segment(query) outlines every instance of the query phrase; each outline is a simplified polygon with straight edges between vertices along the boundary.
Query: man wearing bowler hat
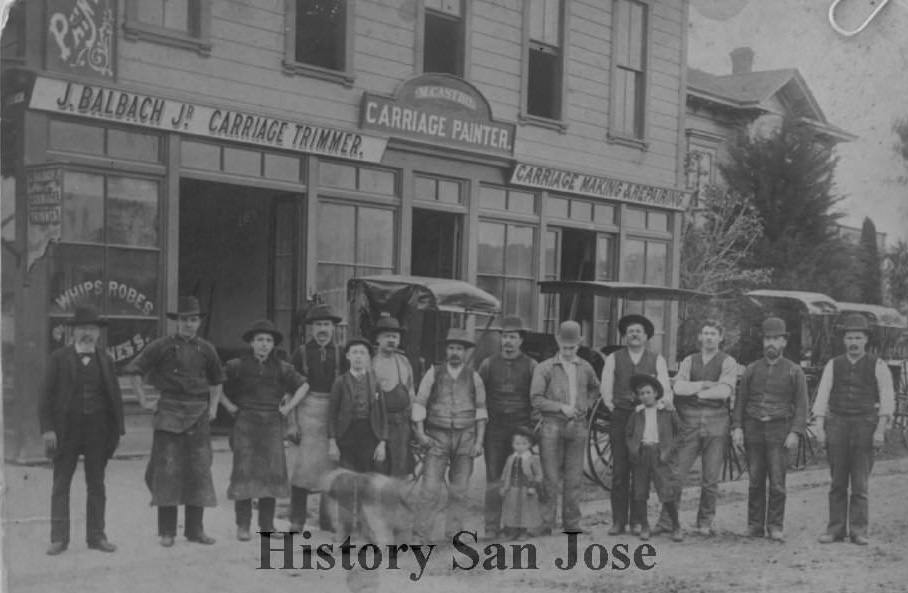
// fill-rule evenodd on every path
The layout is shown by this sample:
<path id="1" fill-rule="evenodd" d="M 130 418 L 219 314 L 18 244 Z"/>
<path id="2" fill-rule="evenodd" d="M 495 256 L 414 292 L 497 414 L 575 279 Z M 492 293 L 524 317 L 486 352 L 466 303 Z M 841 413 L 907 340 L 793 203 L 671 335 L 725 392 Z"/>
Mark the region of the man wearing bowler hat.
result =
<path id="1" fill-rule="evenodd" d="M 70 539 L 69 498 L 71 484 L 80 453 L 84 456 L 84 467 L 87 492 L 86 519 L 86 540 L 89 548 L 107 552 L 114 552 L 117 548 L 107 540 L 105 533 L 105 508 L 106 500 L 104 478 L 107 461 L 111 458 L 124 431 L 121 391 L 114 370 L 113 360 L 98 345 L 101 328 L 108 322 L 98 317 L 98 312 L 93 306 L 79 306 L 74 312 L 74 316 L 66 322 L 72 329 L 73 343 L 52 353 L 47 370 L 47 375 L 39 406 L 39 421 L 47 454 L 53 461 L 53 480 L 51 504 L 51 542 L 47 555 L 57 555 L 66 550 Z"/>
<path id="2" fill-rule="evenodd" d="M 500 330 L 500 352 L 486 358 L 481 364 L 478 372 L 483 381 L 486 392 L 489 419 L 485 434 L 484 453 L 486 473 L 485 520 L 485 536 L 491 540 L 497 538 L 500 525 L 502 500 L 499 481 L 506 461 L 512 451 L 510 438 L 518 428 L 531 426 L 531 414 L 530 387 L 536 362 L 520 350 L 526 330 L 521 317 L 510 316 L 503 319 Z"/>
<path id="3" fill-rule="evenodd" d="M 611 498 L 612 526 L 608 535 L 621 535 L 630 523 L 633 535 L 639 535 L 642 529 L 643 516 L 640 504 L 630 502 L 630 484 L 632 469 L 626 442 L 627 424 L 636 406 L 636 396 L 631 387 L 630 377 L 639 374 L 648 375 L 657 379 L 663 387 L 663 404 L 668 410 L 673 410 L 673 395 L 670 385 L 666 361 L 662 355 L 654 353 L 647 349 L 648 342 L 656 332 L 651 321 L 643 315 L 631 314 L 621 318 L 618 323 L 619 331 L 625 342 L 625 346 L 609 355 L 606 359 L 602 373 L 601 392 L 603 403 L 611 413 L 611 419 L 609 432 L 613 458 Z M 653 533 L 660 532 L 657 526 Z"/>
<path id="4" fill-rule="evenodd" d="M 771 316 L 762 323 L 764 357 L 747 366 L 742 377 L 733 412 L 732 437 L 735 447 L 745 446 L 749 477 L 748 508 L 748 534 L 753 537 L 762 537 L 768 533 L 772 540 L 784 541 L 783 523 L 786 495 L 785 480 L 789 451 L 797 447 L 806 427 L 808 402 L 806 376 L 798 365 L 782 356 L 788 337 L 784 320 Z M 770 485 L 767 498 L 767 479 Z"/>
<path id="5" fill-rule="evenodd" d="M 168 318 L 177 322 L 177 332 L 173 335 L 162 337 L 149 344 L 126 368 L 142 407 L 154 410 L 152 449 L 145 476 L 146 483 L 152 495 L 151 504 L 158 507 L 158 530 L 162 547 L 172 547 L 176 533 L 178 505 L 185 505 L 185 521 L 184 534 L 189 541 L 209 545 L 216 541 L 203 531 L 203 508 L 217 505 L 211 474 L 212 452 L 210 438 L 210 421 L 215 418 L 225 378 L 220 360 L 213 345 L 197 335 L 203 314 L 196 297 L 179 297 L 177 311 L 167 313 Z M 156 406 L 148 400 L 141 378 L 146 375 L 161 394 Z"/>
<path id="6" fill-rule="evenodd" d="M 291 356 L 291 362 L 298 372 L 307 378 L 310 389 L 301 403 L 290 416 L 291 424 L 295 431 L 290 457 L 291 473 L 290 477 L 291 489 L 290 530 L 294 532 L 304 531 L 307 514 L 308 494 L 319 491 L 322 476 L 332 468 L 329 453 L 328 427 L 331 390 L 335 379 L 345 371 L 345 361 L 342 350 L 334 341 L 336 327 L 342 320 L 330 305 L 316 304 L 307 309 L 304 324 L 311 327 L 311 338 L 303 343 Z M 320 527 L 324 530 L 330 527 L 324 503 L 320 503 L 319 514 Z"/>
<path id="7" fill-rule="evenodd" d="M 396 319 L 390 316 L 380 318 L 373 329 L 373 335 L 378 347 L 377 353 L 373 360 L 373 368 L 384 401 L 388 427 L 387 453 L 385 465 L 388 474 L 397 478 L 409 476 L 412 470 L 412 457 L 410 449 L 410 425 L 411 405 L 415 395 L 413 372 L 408 358 L 398 350 L 405 331 Z"/>
<path id="8" fill-rule="evenodd" d="M 424 458 L 420 507 L 414 530 L 418 539 L 430 541 L 435 517 L 439 510 L 437 502 L 441 497 L 446 472 L 448 475 L 448 498 L 445 536 L 450 536 L 460 531 L 466 512 L 466 499 L 474 458 L 481 455 L 487 417 L 485 389 L 480 375 L 465 365 L 465 357 L 468 350 L 476 346 L 465 330 L 451 328 L 448 332 L 445 342 L 446 362 L 431 367 L 422 379 L 412 409 L 412 419 L 415 424 L 416 439 L 427 451 Z"/>
<path id="9" fill-rule="evenodd" d="M 842 329 L 846 352 L 830 360 L 824 368 L 813 409 L 816 420 L 815 432 L 818 443 L 826 446 L 831 475 L 829 498 L 829 520 L 826 532 L 818 538 L 821 543 L 840 541 L 849 535 L 852 542 L 859 545 L 867 545 L 869 477 L 872 469 L 874 450 L 883 447 L 886 426 L 894 411 L 894 393 L 892 375 L 883 361 L 865 352 L 871 331 L 867 318 L 858 313 L 845 318 Z M 850 500 L 848 495 L 849 483 L 851 488 Z"/>
<path id="10" fill-rule="evenodd" d="M 533 412 L 540 418 L 539 439 L 540 455 L 545 487 L 546 499 L 543 505 L 543 534 L 550 534 L 554 526 L 558 493 L 563 487 L 562 508 L 562 526 L 564 531 L 580 531 L 580 510 L 579 501 L 583 466 L 587 444 L 587 411 L 594 403 L 599 391 L 599 384 L 592 366 L 578 356 L 577 352 L 582 340 L 580 324 L 575 321 L 565 321 L 560 326 L 555 338 L 560 350 L 554 356 L 538 364 L 534 369 L 530 389 Z"/>

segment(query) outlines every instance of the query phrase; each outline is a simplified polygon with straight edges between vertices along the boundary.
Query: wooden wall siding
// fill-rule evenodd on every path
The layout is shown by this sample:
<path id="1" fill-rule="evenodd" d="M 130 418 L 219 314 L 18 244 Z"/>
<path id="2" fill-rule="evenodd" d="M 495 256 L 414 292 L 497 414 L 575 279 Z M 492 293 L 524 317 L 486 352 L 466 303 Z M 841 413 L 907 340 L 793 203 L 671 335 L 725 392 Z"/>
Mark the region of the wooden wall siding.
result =
<path id="1" fill-rule="evenodd" d="M 119 83 L 140 89 L 198 101 L 355 128 L 363 90 L 391 94 L 401 81 L 415 74 L 416 15 L 419 0 L 355 0 L 353 71 L 356 78 L 352 87 L 304 76 L 285 75 L 280 67 L 284 56 L 284 0 L 212 0 L 211 55 L 204 58 L 190 51 L 143 41 L 120 41 Z M 608 143 L 611 0 L 570 0 L 565 94 L 563 108 L 566 133 L 531 125 L 518 125 L 516 151 L 518 159 L 616 175 L 633 180 L 671 186 L 675 184 L 679 118 L 683 107 L 678 104 L 682 64 L 682 12 L 676 0 L 657 0 L 651 6 L 649 57 L 648 146 L 646 151 Z M 523 48 L 522 0 L 473 0 L 469 78 L 489 99 L 496 119 L 517 122 L 521 95 Z"/>

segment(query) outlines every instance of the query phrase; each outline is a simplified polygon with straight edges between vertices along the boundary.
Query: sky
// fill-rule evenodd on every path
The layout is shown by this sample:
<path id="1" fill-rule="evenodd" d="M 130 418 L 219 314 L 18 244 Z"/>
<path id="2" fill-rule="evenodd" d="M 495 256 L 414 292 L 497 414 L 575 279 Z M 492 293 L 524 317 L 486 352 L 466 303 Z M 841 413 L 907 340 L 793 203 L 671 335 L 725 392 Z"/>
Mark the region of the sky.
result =
<path id="1" fill-rule="evenodd" d="M 730 52 L 734 47 L 749 46 L 755 51 L 754 70 L 798 68 L 829 121 L 860 137 L 856 141 L 839 145 L 837 151 L 840 159 L 835 178 L 837 190 L 844 198 L 838 207 L 846 214 L 841 223 L 859 227 L 865 216 L 872 218 L 879 232 L 887 233 L 887 245 L 891 247 L 899 239 L 908 240 L 908 186 L 897 184 L 894 179 L 908 170 L 893 149 L 896 139 L 891 126 L 898 117 L 908 117 L 908 0 L 891 0 L 863 32 L 851 38 L 840 36 L 829 25 L 826 14 L 832 0 L 691 0 L 688 65 L 715 74 L 729 74 L 731 70 Z M 836 13 L 838 22 L 845 29 L 854 29 L 880 0 L 841 0 Z"/>

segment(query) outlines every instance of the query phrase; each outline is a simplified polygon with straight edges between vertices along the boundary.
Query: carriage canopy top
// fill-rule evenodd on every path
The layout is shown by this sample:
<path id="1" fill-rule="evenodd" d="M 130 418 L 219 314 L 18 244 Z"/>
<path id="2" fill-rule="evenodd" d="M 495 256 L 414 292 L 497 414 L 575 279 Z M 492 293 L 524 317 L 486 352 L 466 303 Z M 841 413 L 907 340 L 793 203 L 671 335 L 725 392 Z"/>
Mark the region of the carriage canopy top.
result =
<path id="1" fill-rule="evenodd" d="M 692 298 L 709 298 L 714 295 L 697 291 L 636 283 L 612 281 L 554 280 L 539 282 L 540 290 L 543 294 L 569 294 L 576 293 L 591 294 L 596 296 L 624 298 L 635 300 L 649 299 L 668 300 L 680 300 Z"/>
<path id="2" fill-rule="evenodd" d="M 852 313 L 861 313 L 868 317 L 871 324 L 881 327 L 888 327 L 900 329 L 908 329 L 908 319 L 897 310 L 883 306 L 859 303 L 852 303 L 838 302 L 838 308 L 841 314 Z"/>
<path id="3" fill-rule="evenodd" d="M 365 293 L 372 304 L 390 310 L 395 310 L 394 303 L 405 303 L 419 310 L 435 310 L 459 313 L 467 312 L 491 315 L 497 314 L 502 306 L 497 298 L 485 291 L 464 281 L 441 278 L 397 275 L 381 275 L 353 278 L 348 281 L 348 294 Z"/>
<path id="4" fill-rule="evenodd" d="M 799 291 L 775 290 L 755 290 L 747 293 L 747 296 L 759 305 L 763 305 L 772 300 L 786 300 L 793 303 L 799 303 L 804 306 L 809 314 L 824 315 L 833 315 L 837 313 L 839 309 L 835 300 L 825 294 L 819 293 Z"/>

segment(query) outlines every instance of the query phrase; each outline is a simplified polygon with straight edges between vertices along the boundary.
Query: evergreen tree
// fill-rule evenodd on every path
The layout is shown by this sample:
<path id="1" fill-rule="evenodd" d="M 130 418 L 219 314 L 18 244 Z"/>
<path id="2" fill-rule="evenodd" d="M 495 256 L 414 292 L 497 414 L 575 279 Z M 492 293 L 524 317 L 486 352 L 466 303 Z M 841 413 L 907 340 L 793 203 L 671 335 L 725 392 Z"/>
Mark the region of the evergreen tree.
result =
<path id="1" fill-rule="evenodd" d="M 859 260 L 861 265 L 861 279 L 860 283 L 861 293 L 861 301 L 865 303 L 882 305 L 882 283 L 881 260 L 878 247 L 876 227 L 870 218 L 865 217 L 862 228 L 860 240 Z"/>

